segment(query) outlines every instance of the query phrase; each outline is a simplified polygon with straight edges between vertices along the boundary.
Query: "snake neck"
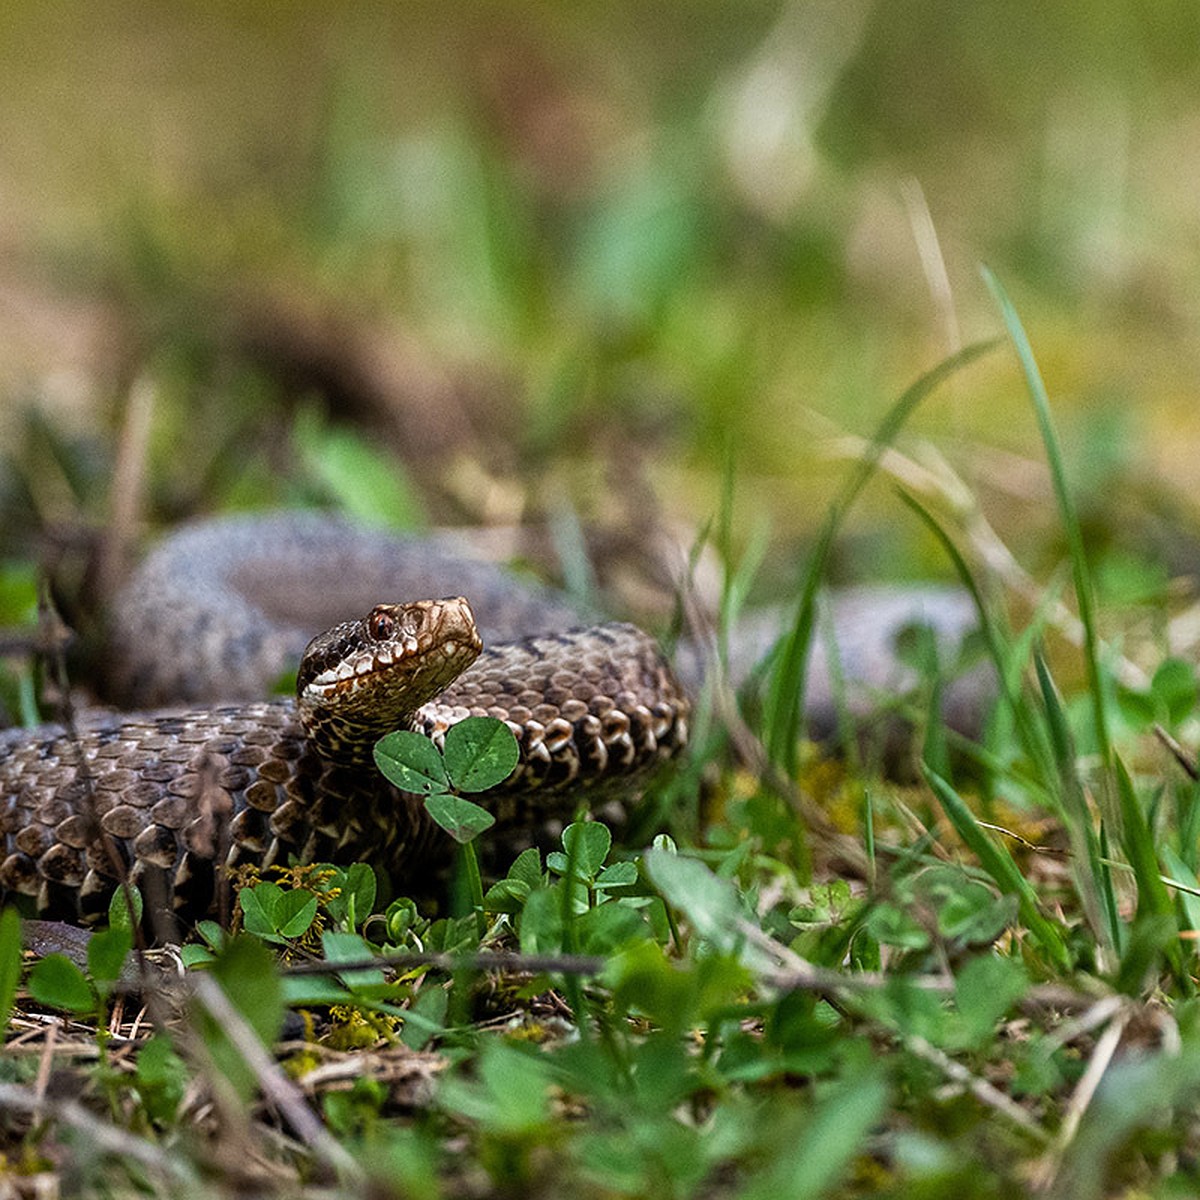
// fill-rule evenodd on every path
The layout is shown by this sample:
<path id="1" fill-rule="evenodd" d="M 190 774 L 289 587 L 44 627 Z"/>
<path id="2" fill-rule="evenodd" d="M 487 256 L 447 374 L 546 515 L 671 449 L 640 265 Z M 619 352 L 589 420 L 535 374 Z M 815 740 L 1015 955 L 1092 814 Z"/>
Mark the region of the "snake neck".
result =
<path id="1" fill-rule="evenodd" d="M 373 763 L 373 748 L 378 739 L 395 730 L 415 728 L 415 714 L 420 707 L 446 689 L 478 656 L 482 645 L 469 604 L 462 596 L 400 605 L 379 604 L 364 618 L 339 625 L 313 639 L 305 651 L 297 677 L 298 711 L 312 747 L 329 762 L 358 769 Z"/>
<path id="2" fill-rule="evenodd" d="M 373 749 L 379 739 L 394 731 L 418 729 L 418 724 L 414 713 L 393 713 L 380 720 L 355 720 L 319 707 L 307 708 L 301 704 L 298 708 L 310 748 L 334 768 L 358 771 L 369 768 L 374 771 Z"/>

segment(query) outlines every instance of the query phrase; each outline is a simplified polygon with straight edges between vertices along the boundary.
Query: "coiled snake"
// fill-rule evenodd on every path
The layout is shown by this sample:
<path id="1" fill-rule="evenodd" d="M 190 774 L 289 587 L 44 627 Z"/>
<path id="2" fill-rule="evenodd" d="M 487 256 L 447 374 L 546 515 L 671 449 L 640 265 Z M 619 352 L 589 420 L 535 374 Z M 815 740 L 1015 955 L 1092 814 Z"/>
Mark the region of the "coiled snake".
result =
<path id="1" fill-rule="evenodd" d="M 150 905 L 190 922 L 227 902 L 224 868 L 298 861 L 372 862 L 401 883 L 437 851 L 438 838 L 418 798 L 391 787 L 373 768 L 369 747 L 387 730 L 408 726 L 438 739 L 450 724 L 469 714 L 500 716 L 518 733 L 522 760 L 509 782 L 483 798 L 503 829 L 522 830 L 571 817 L 581 798 L 621 794 L 685 744 L 690 706 L 687 694 L 651 637 L 625 623 L 580 627 L 580 612 L 554 593 L 537 590 L 432 538 L 409 541 L 316 515 L 290 514 L 202 523 L 179 531 L 152 553 L 116 600 L 110 645 L 113 698 L 134 709 L 187 702 L 191 709 L 100 719 L 84 728 L 77 742 L 53 727 L 0 733 L 0 891 L 30 897 L 39 916 L 89 923 L 103 913 L 122 874 L 139 884 Z M 297 678 L 298 700 L 260 698 L 301 653 L 315 631 L 356 611 L 360 615 L 311 640 Z M 935 621 L 957 635 L 968 619 L 960 600 L 929 598 Z M 879 637 L 887 621 L 846 617 Z M 420 596 L 452 597 L 398 606 L 371 603 Z"/>
<path id="2" fill-rule="evenodd" d="M 430 542 L 408 543 L 314 517 L 207 524 L 184 531 L 149 559 L 118 600 L 112 642 L 115 685 L 123 700 L 154 705 L 172 696 L 229 701 L 265 692 L 310 631 L 254 594 L 268 580 L 278 603 L 294 600 L 285 571 L 308 570 L 304 590 L 321 605 L 343 603 L 353 566 L 353 588 L 394 596 L 470 589 L 489 630 L 542 629 L 542 633 L 482 649 L 471 606 L 463 597 L 373 607 L 367 615 L 334 626 L 307 645 L 297 678 L 297 699 L 214 703 L 184 711 L 108 719 L 72 740 L 61 730 L 11 731 L 0 736 L 0 831 L 6 842 L 0 890 L 33 897 L 38 916 L 88 923 L 103 913 L 122 873 L 140 886 L 148 902 L 188 922 L 212 910 L 221 896 L 222 868 L 300 861 L 368 861 L 393 873 L 418 868 L 434 836 L 420 800 L 387 784 L 370 760 L 374 741 L 392 728 L 414 728 L 438 740 L 450 724 L 470 714 L 503 717 L 518 736 L 522 758 L 512 778 L 487 800 L 502 829 L 536 825 L 572 814 L 580 799 L 574 783 L 593 792 L 634 787 L 639 777 L 684 746 L 689 702 L 654 641 L 632 625 L 606 624 L 567 631 L 579 616 L 562 603 Z"/>

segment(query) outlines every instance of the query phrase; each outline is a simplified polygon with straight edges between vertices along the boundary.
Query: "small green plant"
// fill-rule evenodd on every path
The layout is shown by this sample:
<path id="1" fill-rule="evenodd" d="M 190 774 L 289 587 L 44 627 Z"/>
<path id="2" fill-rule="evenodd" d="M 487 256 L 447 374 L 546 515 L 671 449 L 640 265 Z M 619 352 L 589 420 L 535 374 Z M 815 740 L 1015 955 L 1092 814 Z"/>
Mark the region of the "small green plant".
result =
<path id="1" fill-rule="evenodd" d="M 606 865 L 612 844 L 612 834 L 602 822 L 590 821 L 571 823 L 561 834 L 563 850 L 547 853 L 544 871 L 538 849 L 529 847 L 518 856 L 506 876 L 491 886 L 483 900 L 486 912 L 506 915 L 516 930 L 522 951 L 532 954 L 571 952 L 605 954 L 633 939 L 648 937 L 665 938 L 667 931 L 662 903 L 642 879 L 637 860 L 624 860 Z"/>
<path id="2" fill-rule="evenodd" d="M 238 894 L 243 916 L 243 928 L 266 941 L 282 945 L 296 941 L 308 932 L 317 914 L 318 898 L 314 893 L 301 889 L 286 889 L 270 880 L 242 889 Z"/>
<path id="3" fill-rule="evenodd" d="M 469 717 L 447 729 L 441 752 L 429 739 L 411 731 L 397 731 L 383 737 L 375 747 L 375 761 L 385 777 L 401 789 L 425 796 L 424 806 L 432 819 L 462 847 L 467 879 L 480 938 L 486 931 L 481 874 L 472 841 L 496 820 L 488 811 L 458 793 L 479 793 L 500 785 L 512 774 L 519 760 L 519 747 L 516 738 L 504 722 L 494 718 Z"/>

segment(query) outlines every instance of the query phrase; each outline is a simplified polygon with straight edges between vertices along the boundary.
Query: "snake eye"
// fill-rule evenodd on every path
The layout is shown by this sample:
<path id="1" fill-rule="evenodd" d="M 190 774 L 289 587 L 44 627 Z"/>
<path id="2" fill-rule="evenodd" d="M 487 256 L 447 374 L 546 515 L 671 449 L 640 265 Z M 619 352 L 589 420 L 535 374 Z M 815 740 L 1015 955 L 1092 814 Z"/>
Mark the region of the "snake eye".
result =
<path id="1" fill-rule="evenodd" d="M 367 617 L 367 630 L 369 635 L 373 640 L 382 641 L 392 637 L 395 625 L 395 619 L 389 611 L 382 607 L 376 607 Z"/>

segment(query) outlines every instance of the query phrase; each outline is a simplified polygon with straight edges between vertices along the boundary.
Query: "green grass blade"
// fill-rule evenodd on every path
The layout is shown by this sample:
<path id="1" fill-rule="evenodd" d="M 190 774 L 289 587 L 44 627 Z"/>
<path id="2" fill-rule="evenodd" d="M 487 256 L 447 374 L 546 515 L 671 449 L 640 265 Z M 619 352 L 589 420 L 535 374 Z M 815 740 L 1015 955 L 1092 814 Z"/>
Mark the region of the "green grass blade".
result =
<path id="1" fill-rule="evenodd" d="M 1159 850 L 1165 867 L 1170 873 L 1169 877 L 1163 877 L 1163 882 L 1175 895 L 1182 911 L 1183 921 L 1182 928 L 1194 934 L 1200 933 L 1200 887 L 1197 883 L 1189 884 L 1182 882 L 1189 878 L 1196 880 L 1196 873 L 1175 850 L 1168 846 L 1164 846 Z"/>
<path id="2" fill-rule="evenodd" d="M 1118 950 L 1122 950 L 1124 939 L 1124 928 L 1120 920 L 1111 866 L 1113 860 L 1109 843 L 1107 824 L 1101 820 L 1098 832 L 1099 849 L 1098 858 L 1104 869 L 1101 878 L 1101 896 L 1105 912 L 1108 917 L 1111 934 L 1111 940 Z"/>
<path id="3" fill-rule="evenodd" d="M 1096 936 L 1111 947 L 1119 947 L 1123 938 L 1107 855 L 1097 836 L 1092 817 L 1076 772 L 1075 750 L 1065 712 L 1044 659 L 1040 653 L 1035 655 L 1035 668 L 1042 697 L 1048 734 L 1059 782 L 1060 812 L 1068 833 L 1077 865 L 1075 874 L 1081 901 Z M 1078 869 L 1084 862 L 1088 865 L 1087 875 Z"/>
<path id="4" fill-rule="evenodd" d="M 877 875 L 875 829 L 875 799 L 873 790 L 868 786 L 864 799 L 865 828 L 864 835 L 867 858 L 868 872 L 867 883 L 872 892 L 875 887 Z"/>
<path id="5" fill-rule="evenodd" d="M 1079 614 L 1085 637 L 1084 653 L 1089 680 L 1096 740 L 1102 763 L 1112 766 L 1112 750 L 1109 721 L 1100 667 L 1100 645 L 1095 623 L 1094 594 L 1084 546 L 1082 530 L 1068 486 L 1061 451 L 1051 418 L 1048 395 L 1027 336 L 1014 307 L 994 274 L 985 267 L 982 275 L 999 308 L 1009 336 L 1017 353 L 1034 408 L 1047 457 L 1057 504 L 1067 539 Z"/>
<path id="6" fill-rule="evenodd" d="M 1017 681 L 1009 665 L 1011 656 L 1006 647 L 1006 638 L 1001 634 L 970 568 L 956 545 L 937 518 L 913 495 L 900 488 L 898 493 L 902 501 L 907 504 L 935 537 L 950 560 L 961 583 L 970 596 L 979 618 L 979 626 L 989 658 L 996 673 L 1001 701 L 1008 708 L 1022 745 L 1031 758 L 1047 767 L 1052 763 L 1049 747 L 1027 705 L 1023 703 Z"/>
<path id="7" fill-rule="evenodd" d="M 922 664 L 922 670 L 926 672 L 926 678 L 932 681 L 929 689 L 927 710 L 929 715 L 926 723 L 922 759 L 941 775 L 948 777 L 950 772 L 950 757 L 945 725 L 942 718 L 943 689 L 941 671 L 931 636 L 928 648 L 928 661 Z"/>
<path id="8" fill-rule="evenodd" d="M 1161 879 L 1157 852 L 1152 832 L 1146 820 L 1131 777 L 1121 757 L 1117 754 L 1115 761 L 1123 827 L 1122 841 L 1126 856 L 1133 870 L 1138 887 L 1139 909 L 1144 905 L 1151 914 L 1160 914 L 1172 912 L 1172 903 L 1168 892 Z"/>
<path id="9" fill-rule="evenodd" d="M 1138 919 L 1146 915 L 1171 921 L 1177 933 L 1176 910 L 1175 905 L 1163 881 L 1152 831 L 1145 817 L 1131 777 L 1121 757 L 1117 754 L 1114 759 L 1122 821 L 1122 842 L 1126 857 L 1132 867 L 1138 890 Z M 1192 993 L 1191 979 L 1185 965 L 1182 945 L 1177 936 L 1167 941 L 1164 951 L 1179 984 L 1187 995 Z"/>
<path id="10" fill-rule="evenodd" d="M 22 944 L 20 918 L 15 908 L 6 905 L 0 912 L 0 1036 L 6 1032 L 22 969 Z"/>
<path id="11" fill-rule="evenodd" d="M 1016 898 L 1022 920 L 1058 968 L 1069 968 L 1070 958 L 1065 943 L 1057 927 L 1040 912 L 1035 890 L 1022 874 L 1007 849 L 982 828 L 964 801 L 945 779 L 923 764 L 922 769 L 924 776 L 958 835 L 978 859 L 982 867 L 1002 891 Z"/>
<path id="12" fill-rule="evenodd" d="M 798 747 L 805 677 L 815 618 L 815 600 L 838 528 L 850 507 L 876 470 L 880 458 L 918 405 L 947 378 L 996 346 L 995 339 L 970 345 L 942 362 L 911 385 L 886 413 L 864 455 L 854 466 L 828 512 L 801 583 L 799 599 L 792 625 L 782 640 L 771 669 L 764 705 L 765 744 L 771 760 L 793 778 L 798 769 Z"/>

